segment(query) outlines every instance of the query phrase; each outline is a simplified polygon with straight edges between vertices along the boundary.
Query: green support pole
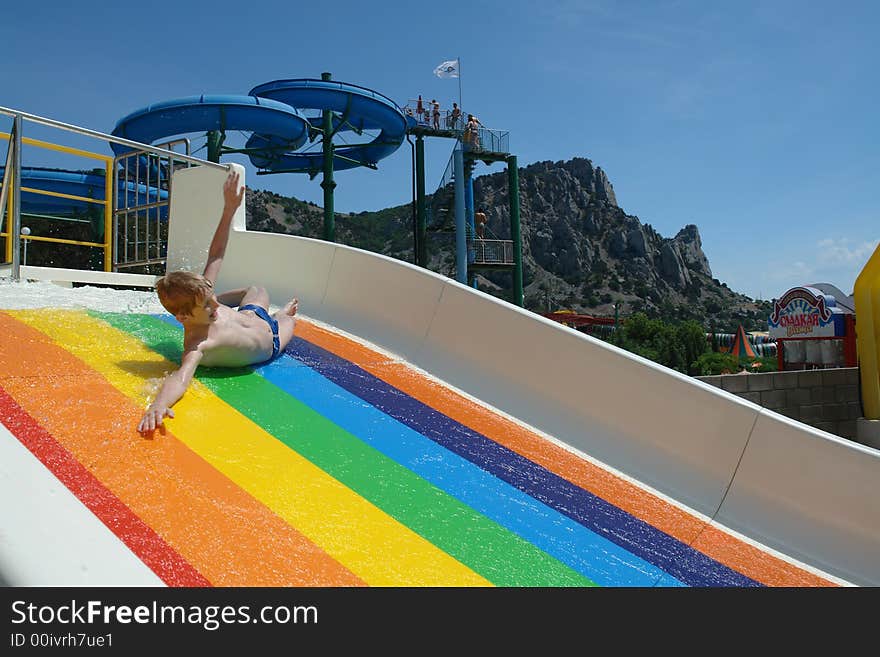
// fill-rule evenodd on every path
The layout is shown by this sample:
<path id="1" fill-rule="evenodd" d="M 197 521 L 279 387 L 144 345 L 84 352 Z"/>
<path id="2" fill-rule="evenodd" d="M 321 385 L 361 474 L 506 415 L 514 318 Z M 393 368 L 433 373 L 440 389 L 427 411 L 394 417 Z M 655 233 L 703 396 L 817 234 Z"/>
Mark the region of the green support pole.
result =
<path id="1" fill-rule="evenodd" d="M 620 333 L 619 318 L 619 301 L 615 301 L 614 306 L 614 332 L 612 340 L 612 343 L 619 346 L 620 344 Z"/>
<path id="2" fill-rule="evenodd" d="M 523 281 L 522 253 L 521 240 L 518 174 L 517 158 L 514 154 L 507 157 L 510 211 L 511 237 L 513 244 L 514 265 L 513 280 L 513 303 L 520 307 L 524 307 Z"/>
<path id="3" fill-rule="evenodd" d="M 333 114 L 331 110 L 324 110 L 322 114 L 323 146 L 323 179 L 321 186 L 323 190 L 324 208 L 324 239 L 335 243 L 334 200 L 334 189 L 336 184 L 333 178 L 334 173 L 333 166 L 333 145 L 331 136 L 333 131 Z M 325 72 L 321 74 L 322 81 L 330 81 L 331 73 Z"/>
<path id="4" fill-rule="evenodd" d="M 416 212 L 417 234 L 416 242 L 417 246 L 416 265 L 423 267 L 427 267 L 426 228 L 426 212 L 425 179 L 424 142 L 423 136 L 419 134 L 416 140 Z"/>
<path id="5" fill-rule="evenodd" d="M 222 136 L 220 131 L 212 130 L 207 132 L 207 160 L 213 162 L 220 163 L 221 147 L 223 141 Z"/>

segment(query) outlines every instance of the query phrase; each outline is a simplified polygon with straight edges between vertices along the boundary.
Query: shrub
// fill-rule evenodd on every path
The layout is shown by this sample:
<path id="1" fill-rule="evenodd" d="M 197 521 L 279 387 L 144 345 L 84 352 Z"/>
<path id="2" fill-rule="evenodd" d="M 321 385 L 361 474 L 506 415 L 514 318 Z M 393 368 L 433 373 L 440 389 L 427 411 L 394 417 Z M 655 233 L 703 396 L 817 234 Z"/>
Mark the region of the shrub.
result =
<path id="1" fill-rule="evenodd" d="M 692 366 L 697 376 L 705 376 L 740 372 L 742 368 L 737 357 L 731 354 L 708 351 L 699 356 Z"/>

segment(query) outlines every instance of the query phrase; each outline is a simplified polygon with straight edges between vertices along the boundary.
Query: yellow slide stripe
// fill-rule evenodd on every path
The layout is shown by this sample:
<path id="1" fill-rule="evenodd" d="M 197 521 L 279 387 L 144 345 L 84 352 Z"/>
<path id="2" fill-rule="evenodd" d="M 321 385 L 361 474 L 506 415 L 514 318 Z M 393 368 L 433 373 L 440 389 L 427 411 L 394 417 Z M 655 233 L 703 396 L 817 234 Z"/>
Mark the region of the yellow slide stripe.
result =
<path id="1" fill-rule="evenodd" d="M 175 408 L 176 418 L 165 422 L 183 443 L 368 583 L 377 586 L 492 586 L 489 582 L 334 479 L 222 401 L 196 380 Z M 144 406 L 153 392 L 145 389 L 145 378 L 157 386 L 160 378 L 177 367 L 134 338 L 80 312 L 58 310 L 48 326 L 45 313 L 18 310 L 9 314 L 45 333 L 96 370 L 123 393 Z M 120 427 L 120 435 L 110 439 L 143 440 L 133 427 Z"/>

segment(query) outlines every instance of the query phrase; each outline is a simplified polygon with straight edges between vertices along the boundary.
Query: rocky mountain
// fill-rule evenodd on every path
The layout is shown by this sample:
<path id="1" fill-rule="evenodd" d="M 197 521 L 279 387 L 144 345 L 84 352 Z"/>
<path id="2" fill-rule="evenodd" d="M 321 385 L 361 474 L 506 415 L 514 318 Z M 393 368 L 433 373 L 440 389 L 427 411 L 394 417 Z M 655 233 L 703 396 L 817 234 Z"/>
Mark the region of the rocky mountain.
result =
<path id="1" fill-rule="evenodd" d="M 539 313 L 564 309 L 587 314 L 612 316 L 616 307 L 621 316 L 640 311 L 669 320 L 695 319 L 708 328 L 732 333 L 741 322 L 746 330 L 766 330 L 770 302 L 753 300 L 714 278 L 695 224 L 686 225 L 673 237 L 665 237 L 618 206 L 612 185 L 604 171 L 584 157 L 562 162 L 541 161 L 519 169 L 521 226 L 525 306 Z M 413 262 L 413 208 L 408 204 L 379 211 L 336 215 L 336 241 Z M 253 189 L 247 196 L 248 229 L 321 237 L 324 211 L 318 205 Z M 475 206 L 484 208 L 488 218 L 486 238 L 510 239 L 507 172 L 500 172 L 474 178 Z M 450 227 L 433 220 L 428 237 L 429 268 L 444 275 L 454 276 L 454 234 Z M 495 270 L 477 277 L 479 289 L 510 300 L 513 275 Z M 433 216 L 444 216 L 436 206 L 450 201 L 437 197 Z"/>

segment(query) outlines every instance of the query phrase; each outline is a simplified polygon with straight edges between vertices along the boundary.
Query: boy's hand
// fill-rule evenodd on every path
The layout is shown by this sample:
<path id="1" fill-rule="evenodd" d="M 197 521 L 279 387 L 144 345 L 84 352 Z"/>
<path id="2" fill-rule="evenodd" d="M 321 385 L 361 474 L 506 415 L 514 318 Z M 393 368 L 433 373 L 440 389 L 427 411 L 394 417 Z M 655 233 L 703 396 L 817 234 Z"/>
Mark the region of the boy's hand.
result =
<path id="1" fill-rule="evenodd" d="M 238 187 L 240 179 L 238 171 L 232 171 L 227 178 L 224 184 L 223 191 L 225 204 L 227 209 L 234 209 L 238 208 L 244 197 L 245 189 L 242 185 L 240 191 Z"/>
<path id="2" fill-rule="evenodd" d="M 164 417 L 174 418 L 174 411 L 170 408 L 162 406 L 153 408 L 152 406 L 147 409 L 138 426 L 138 431 L 143 434 L 152 432 L 158 427 L 163 427 Z"/>

